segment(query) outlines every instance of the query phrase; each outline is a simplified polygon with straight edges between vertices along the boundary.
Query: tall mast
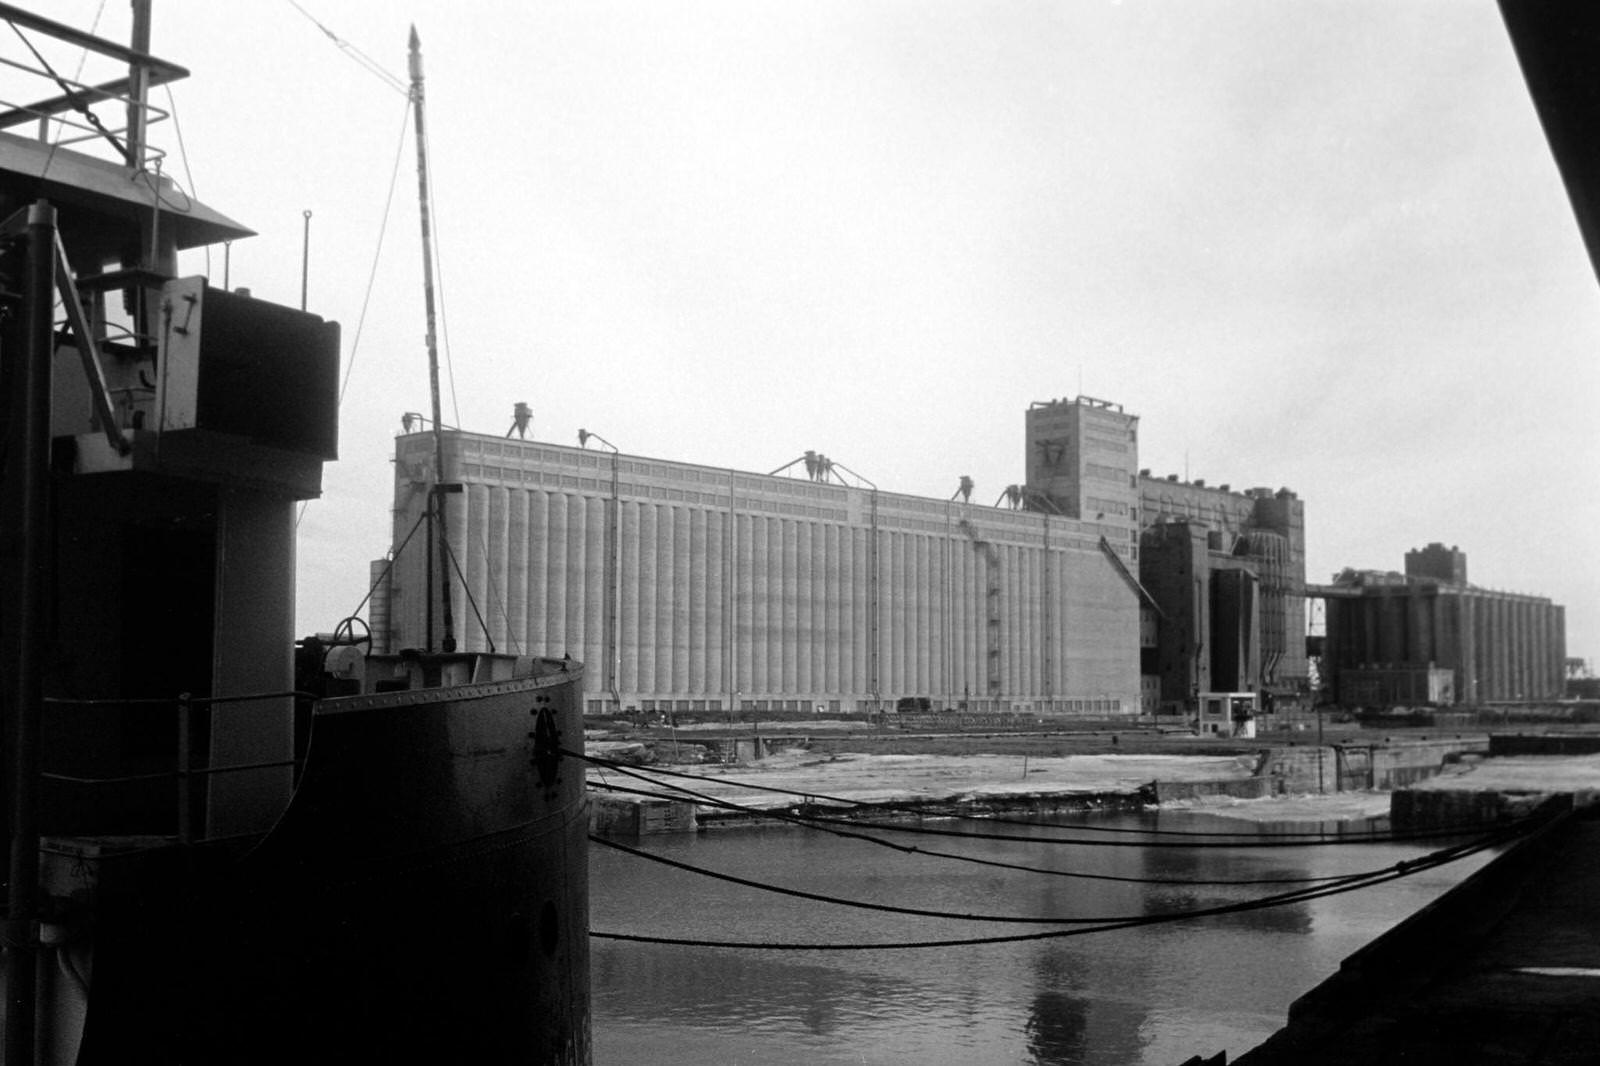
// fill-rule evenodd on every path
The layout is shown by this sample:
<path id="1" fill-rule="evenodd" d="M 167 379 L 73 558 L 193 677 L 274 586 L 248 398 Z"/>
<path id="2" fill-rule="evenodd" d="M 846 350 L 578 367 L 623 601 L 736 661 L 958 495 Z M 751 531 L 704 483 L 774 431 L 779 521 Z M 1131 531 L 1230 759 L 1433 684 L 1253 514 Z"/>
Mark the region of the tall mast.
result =
<path id="1" fill-rule="evenodd" d="M 442 486 L 444 479 L 444 452 L 441 425 L 441 399 L 438 362 L 432 252 L 423 76 L 419 37 L 413 24 L 409 44 L 409 71 L 414 112 L 423 264 L 426 323 L 426 343 L 428 356 L 435 465 L 434 483 L 430 490 L 429 504 L 437 531 L 438 559 L 443 631 L 440 650 L 453 653 L 455 644 L 450 596 L 448 531 Z M 427 642 L 431 651 L 432 635 L 430 624 Z"/>
<path id="2" fill-rule="evenodd" d="M 148 134 L 148 112 L 147 105 L 150 82 L 149 68 L 140 61 L 130 64 L 128 97 L 126 144 L 128 165 L 135 170 L 142 170 L 146 161 Z M 148 55 L 151 47 L 151 0 L 133 0 L 132 50 L 142 56 Z"/>

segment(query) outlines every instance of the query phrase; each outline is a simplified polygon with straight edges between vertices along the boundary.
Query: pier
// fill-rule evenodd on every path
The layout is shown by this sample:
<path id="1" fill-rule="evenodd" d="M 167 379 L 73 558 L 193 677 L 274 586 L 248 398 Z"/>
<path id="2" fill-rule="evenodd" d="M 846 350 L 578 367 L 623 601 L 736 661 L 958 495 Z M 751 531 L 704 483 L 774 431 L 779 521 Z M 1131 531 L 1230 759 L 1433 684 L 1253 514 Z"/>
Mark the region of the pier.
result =
<path id="1" fill-rule="evenodd" d="M 1600 807 L 1575 805 L 1569 796 L 1546 801 L 1559 811 L 1549 823 L 1428 907 L 1345 960 L 1338 973 L 1292 1004 L 1287 1027 L 1263 1044 L 1235 1060 L 1236 1066 L 1317 1066 L 1355 1062 L 1460 1063 L 1551 1066 L 1594 1062 L 1600 1042 Z M 1219 1059 L 1196 1059 L 1192 1063 L 1221 1066 Z"/>

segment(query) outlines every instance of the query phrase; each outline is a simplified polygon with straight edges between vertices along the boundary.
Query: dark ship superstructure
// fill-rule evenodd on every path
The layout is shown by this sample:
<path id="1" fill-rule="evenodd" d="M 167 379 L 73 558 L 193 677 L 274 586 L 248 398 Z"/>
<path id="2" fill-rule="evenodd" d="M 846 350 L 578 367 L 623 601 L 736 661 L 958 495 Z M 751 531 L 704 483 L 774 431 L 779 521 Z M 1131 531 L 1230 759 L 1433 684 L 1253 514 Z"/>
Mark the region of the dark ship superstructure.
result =
<path id="1" fill-rule="evenodd" d="M 359 618 L 296 646 L 293 629 L 295 507 L 320 493 L 323 463 L 337 456 L 338 325 L 176 272 L 179 251 L 251 235 L 146 165 L 147 90 L 186 72 L 148 54 L 148 3 L 139 2 L 130 49 L 2 4 L 0 16 L 20 37 L 64 40 L 127 72 L 95 86 L 47 79 L 39 99 L 0 112 L 0 368 L 3 481 L 0 606 L 8 848 L 5 959 L 6 1063 L 378 1061 L 400 1055 L 430 1061 L 574 1063 L 588 1062 L 586 819 L 582 769 L 558 752 L 581 737 L 577 662 L 419 649 L 373 656 Z M 108 159 L 45 138 L 74 127 Z"/>

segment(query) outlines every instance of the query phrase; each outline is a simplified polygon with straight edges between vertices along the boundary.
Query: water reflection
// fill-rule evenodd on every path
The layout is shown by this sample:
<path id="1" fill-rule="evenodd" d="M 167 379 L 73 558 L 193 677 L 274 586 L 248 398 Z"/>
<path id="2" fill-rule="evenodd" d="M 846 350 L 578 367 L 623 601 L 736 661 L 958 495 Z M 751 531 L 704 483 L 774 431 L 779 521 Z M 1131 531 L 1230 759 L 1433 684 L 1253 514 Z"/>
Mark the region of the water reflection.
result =
<path id="1" fill-rule="evenodd" d="M 595 940 L 592 960 L 596 1066 L 687 1066 L 709 1061 L 773 1063 L 1075 1064 L 1177 1063 L 1197 1053 L 1239 1055 L 1281 1025 L 1289 1002 L 1332 971 L 1342 957 L 1466 873 L 1447 869 L 1365 893 L 1231 915 L 1060 939 L 957 949 L 830 953 L 653 946 Z M 645 840 L 643 848 L 728 873 L 829 895 L 955 912 L 1073 917 L 1153 914 L 1179 907 L 1218 905 L 1281 890 L 1270 886 L 1152 886 L 1051 876 L 938 860 L 800 829 L 764 829 Z M 693 938 L 832 943 L 874 943 L 1038 931 L 1034 927 L 895 916 L 772 896 L 595 848 L 591 850 L 593 928 Z M 914 842 L 997 861 L 1124 877 L 1226 879 L 1317 876 L 1385 866 L 1424 849 L 1394 845 L 1276 850 L 1125 848 L 1001 841 L 931 841 Z M 1004 826 L 1010 836 L 1063 836 L 1074 818 L 1034 827 Z M 1134 829 L 1154 825 L 1149 817 L 1117 814 L 1093 823 Z"/>
<path id="2" fill-rule="evenodd" d="M 1035 989 L 1026 1026 L 1027 1046 L 1033 1063 L 1043 1066 L 1060 1066 L 1083 1062 L 1087 1046 L 1088 1002 L 1076 991 L 1071 973 L 1071 962 L 1066 951 L 1058 947 L 1049 947 L 1040 952 L 1033 964 Z"/>

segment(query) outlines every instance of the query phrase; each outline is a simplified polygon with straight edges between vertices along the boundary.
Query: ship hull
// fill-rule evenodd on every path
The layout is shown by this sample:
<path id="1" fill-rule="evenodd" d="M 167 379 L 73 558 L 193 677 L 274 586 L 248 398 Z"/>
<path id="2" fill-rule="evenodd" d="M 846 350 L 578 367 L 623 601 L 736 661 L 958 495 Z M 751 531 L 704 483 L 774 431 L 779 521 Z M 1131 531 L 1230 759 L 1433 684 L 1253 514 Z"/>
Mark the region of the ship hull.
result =
<path id="1" fill-rule="evenodd" d="M 121 892 L 117 876 L 103 877 L 95 922 L 93 971 L 80 1062 L 244 1062 L 409 1060 L 580 1065 L 590 1058 L 587 944 L 587 812 L 581 765 L 557 749 L 581 747 L 581 666 L 558 663 L 547 677 L 323 700 L 316 709 L 305 768 L 288 809 L 269 834 L 241 854 L 223 845 L 146 855 Z"/>

